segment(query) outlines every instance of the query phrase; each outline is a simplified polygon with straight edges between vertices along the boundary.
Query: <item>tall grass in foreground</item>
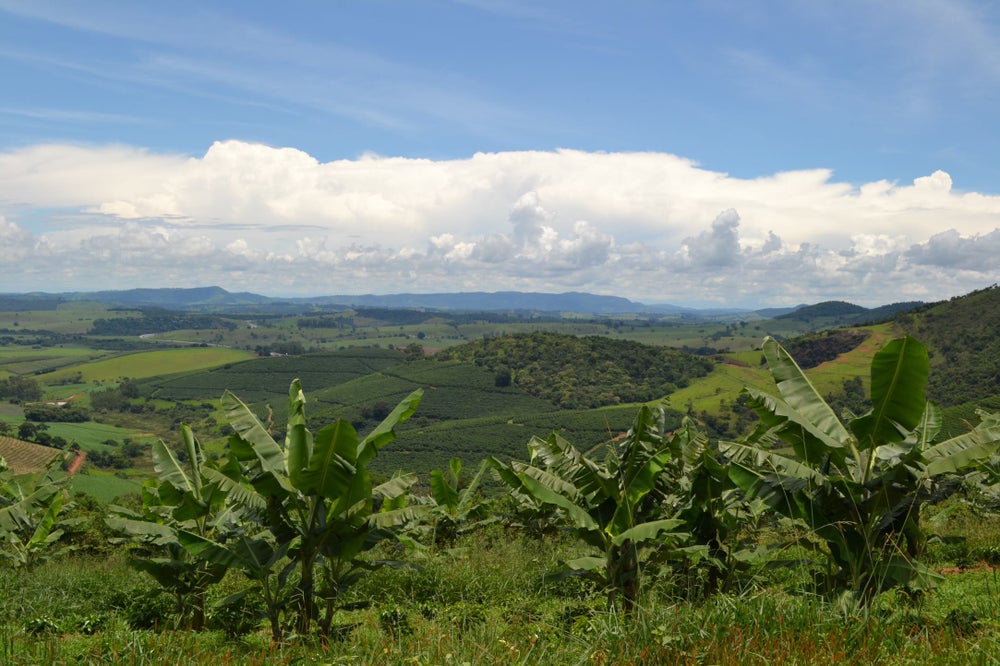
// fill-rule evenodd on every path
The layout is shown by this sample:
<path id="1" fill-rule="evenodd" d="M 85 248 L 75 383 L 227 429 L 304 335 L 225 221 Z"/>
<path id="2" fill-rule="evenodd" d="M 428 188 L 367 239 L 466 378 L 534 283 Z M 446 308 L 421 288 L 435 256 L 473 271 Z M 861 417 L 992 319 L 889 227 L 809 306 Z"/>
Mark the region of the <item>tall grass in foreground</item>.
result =
<path id="1" fill-rule="evenodd" d="M 71 557 L 44 564 L 31 573 L 0 571 L 0 664 L 214 664 L 555 664 L 997 664 L 1000 653 L 1000 573 L 985 569 L 950 575 L 935 593 L 915 599 L 894 591 L 882 595 L 868 607 L 839 606 L 803 590 L 806 582 L 772 578 L 764 571 L 746 585 L 742 592 L 693 601 L 682 600 L 666 579 L 657 580 L 632 618 L 607 611 L 601 592 L 576 579 L 548 586 L 543 575 L 559 560 L 571 555 L 579 546 L 566 539 L 535 540 L 495 528 L 458 541 L 458 549 L 411 558 L 416 566 L 382 571 L 352 589 L 352 601 L 369 603 L 368 607 L 339 613 L 337 637 L 325 643 L 298 637 L 286 643 L 272 643 L 263 625 L 235 639 L 217 628 L 203 632 L 139 629 L 136 625 L 162 609 L 149 594 L 156 586 L 116 557 L 97 559 Z M 224 580 L 220 595 L 238 589 L 244 582 L 235 577 Z"/>

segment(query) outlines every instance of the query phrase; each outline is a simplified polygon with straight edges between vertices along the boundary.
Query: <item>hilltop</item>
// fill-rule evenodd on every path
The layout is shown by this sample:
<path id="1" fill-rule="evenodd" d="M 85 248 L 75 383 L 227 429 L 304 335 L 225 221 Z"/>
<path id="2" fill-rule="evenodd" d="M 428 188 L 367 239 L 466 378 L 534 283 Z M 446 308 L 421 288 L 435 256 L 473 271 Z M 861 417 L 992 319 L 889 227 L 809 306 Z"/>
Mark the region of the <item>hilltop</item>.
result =
<path id="1" fill-rule="evenodd" d="M 0 294 L 0 310 L 53 310 L 66 303 L 88 301 L 107 304 L 113 307 L 143 309 L 156 308 L 179 311 L 223 313 L 283 313 L 336 312 L 354 308 L 408 310 L 435 312 L 577 313 L 599 315 L 634 314 L 703 317 L 736 317 L 766 319 L 782 316 L 804 318 L 845 314 L 841 311 L 833 312 L 828 304 L 802 305 L 791 308 L 766 308 L 758 310 L 730 307 L 695 308 L 662 303 L 648 304 L 622 297 L 581 292 L 546 293 L 509 291 L 487 292 L 416 293 L 344 295 L 325 295 L 309 297 L 273 297 L 247 292 L 234 293 L 217 286 L 192 288 L 143 288 L 87 292 Z M 850 308 L 848 314 L 869 313 L 869 317 L 877 316 L 864 307 L 842 304 Z"/>
<path id="2" fill-rule="evenodd" d="M 895 322 L 902 330 L 923 342 L 931 352 L 931 372 L 928 387 L 928 396 L 946 406 L 976 401 L 1000 395 L 1000 287 L 994 286 L 946 301 L 927 305 L 911 312 L 897 316 Z"/>

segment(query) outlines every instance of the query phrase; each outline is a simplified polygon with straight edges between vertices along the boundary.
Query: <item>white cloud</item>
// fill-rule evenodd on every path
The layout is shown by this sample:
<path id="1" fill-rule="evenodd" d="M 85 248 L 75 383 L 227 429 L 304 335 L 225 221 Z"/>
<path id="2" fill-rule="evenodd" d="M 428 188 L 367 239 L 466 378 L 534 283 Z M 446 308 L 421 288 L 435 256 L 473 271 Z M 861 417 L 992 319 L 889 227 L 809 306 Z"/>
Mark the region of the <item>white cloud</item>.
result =
<path id="1" fill-rule="evenodd" d="M 14 223 L 6 220 L 4 216 L 0 214 L 0 258 L 7 262 L 15 262 L 29 257 L 31 251 L 34 244 L 34 240 L 31 234 Z"/>
<path id="2" fill-rule="evenodd" d="M 201 158 L 155 154 L 134 147 L 30 146 L 0 154 L 0 253 L 26 267 L 5 279 L 2 291 L 212 284 L 271 293 L 308 293 L 528 289 L 556 291 L 570 288 L 678 303 L 791 303 L 835 297 L 870 304 L 913 298 L 942 298 L 995 282 L 1000 266 L 1000 197 L 957 190 L 949 174 L 939 171 L 905 185 L 880 180 L 857 187 L 837 181 L 821 168 L 744 180 L 704 169 L 688 160 L 660 153 L 591 153 L 571 150 L 481 153 L 457 161 L 371 156 L 323 163 L 301 150 L 230 141 L 215 143 Z"/>
<path id="3" fill-rule="evenodd" d="M 710 230 L 701 232 L 698 236 L 683 239 L 682 252 L 688 261 L 690 266 L 696 269 L 713 269 L 736 265 L 740 258 L 740 248 L 738 228 L 740 219 L 737 210 L 729 209 L 718 215 L 712 223 Z"/>

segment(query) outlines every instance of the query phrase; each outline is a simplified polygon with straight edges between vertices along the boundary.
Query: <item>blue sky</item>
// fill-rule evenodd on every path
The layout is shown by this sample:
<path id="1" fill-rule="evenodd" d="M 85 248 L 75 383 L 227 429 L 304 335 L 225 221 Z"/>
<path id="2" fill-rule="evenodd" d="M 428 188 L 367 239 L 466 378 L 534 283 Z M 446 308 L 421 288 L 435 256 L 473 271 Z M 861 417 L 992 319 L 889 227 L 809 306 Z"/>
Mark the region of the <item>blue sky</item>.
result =
<path id="1" fill-rule="evenodd" d="M 900 300 L 944 298 L 997 282 L 1000 261 L 1000 7 L 991 2 L 913 0 L 894 2 L 521 2 L 513 0 L 322 2 L 0 2 L 0 259 L 26 267 L 0 279 L 0 291 L 218 285 L 276 295 L 477 290 L 587 291 L 690 305 L 772 305 L 838 298 L 871 305 Z"/>

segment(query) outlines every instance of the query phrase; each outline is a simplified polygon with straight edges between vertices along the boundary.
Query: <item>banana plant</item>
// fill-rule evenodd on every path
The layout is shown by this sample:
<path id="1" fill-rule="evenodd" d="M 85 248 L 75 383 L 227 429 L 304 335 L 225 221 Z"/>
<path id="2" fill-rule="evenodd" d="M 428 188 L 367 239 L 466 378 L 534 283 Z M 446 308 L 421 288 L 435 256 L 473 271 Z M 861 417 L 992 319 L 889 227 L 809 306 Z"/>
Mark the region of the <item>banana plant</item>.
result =
<path id="1" fill-rule="evenodd" d="M 283 446 L 278 444 L 265 426 L 239 398 L 227 391 L 222 398 L 222 406 L 235 433 L 229 438 L 230 456 L 242 466 L 244 477 L 266 505 L 265 520 L 279 548 L 285 548 L 298 571 L 298 579 L 292 602 L 296 618 L 296 630 L 302 634 L 308 633 L 317 615 L 317 597 L 325 603 L 325 612 L 320 625 L 322 631 L 329 632 L 337 596 L 370 566 L 357 557 L 363 551 L 372 547 L 383 534 L 373 523 L 374 491 L 367 466 L 380 449 L 395 439 L 395 427 L 413 414 L 421 399 L 422 391 L 413 391 L 368 435 L 361 439 L 349 421 L 340 418 L 313 434 L 306 428 L 305 397 L 298 379 L 290 385 L 288 419 Z M 315 575 L 319 567 L 323 587 L 318 592 Z"/>
<path id="2" fill-rule="evenodd" d="M 152 455 L 158 478 L 147 481 L 142 490 L 142 508 L 138 511 L 112 505 L 107 521 L 110 527 L 125 535 L 133 542 L 144 546 L 145 554 L 133 557 L 131 562 L 134 567 L 148 574 L 174 595 L 180 612 L 178 622 L 196 630 L 203 629 L 205 621 L 205 602 L 207 590 L 223 578 L 228 569 L 226 565 L 201 558 L 189 551 L 182 540 L 183 534 L 193 534 L 202 538 L 225 539 L 228 534 L 236 533 L 246 516 L 230 502 L 230 491 L 235 482 L 207 463 L 201 446 L 189 426 L 181 424 L 181 434 L 186 456 L 184 465 L 161 440 L 153 444 Z"/>
<path id="3" fill-rule="evenodd" d="M 972 432 L 935 444 L 941 423 L 940 411 L 924 397 L 930 362 L 925 348 L 911 337 L 889 341 L 871 361 L 871 410 L 842 423 L 784 348 L 770 337 L 763 342 L 763 352 L 778 389 L 779 396 L 749 388 L 743 389 L 761 422 L 755 431 L 739 442 L 722 443 L 719 448 L 729 459 L 729 477 L 748 494 L 788 517 L 802 520 L 826 543 L 830 565 L 827 578 L 828 590 L 852 594 L 861 603 L 867 603 L 878 592 L 897 585 L 920 591 L 933 586 L 940 577 L 918 561 L 925 543 L 919 520 L 921 503 L 928 498 L 935 478 L 946 473 L 956 473 L 997 451 L 1000 440 L 1000 419 L 989 415 Z"/>
<path id="4" fill-rule="evenodd" d="M 658 488 L 664 513 L 682 520 L 682 531 L 690 535 L 690 544 L 677 552 L 679 564 L 687 574 L 705 572 L 704 591 L 708 595 L 716 592 L 731 573 L 740 568 L 745 568 L 749 551 L 738 547 L 735 537 L 746 525 L 746 518 L 755 516 L 755 512 L 729 477 L 727 468 L 718 458 L 718 452 L 710 443 L 706 433 L 697 428 L 693 420 L 685 416 L 680 426 L 666 441 L 671 453 L 670 459 L 658 479 Z"/>
<path id="5" fill-rule="evenodd" d="M 652 551 L 679 544 L 686 538 L 684 534 L 671 532 L 683 522 L 674 517 L 662 518 L 655 494 L 658 476 L 669 463 L 672 454 L 667 440 L 664 410 L 642 406 L 631 430 L 622 439 L 605 444 L 605 459 L 596 462 L 555 433 L 545 440 L 535 437 L 529 442 L 530 462 L 512 461 L 506 464 L 491 458 L 490 463 L 514 493 L 560 509 L 565 520 L 583 541 L 599 550 L 602 555 L 584 557 L 564 562 L 561 574 L 586 576 L 598 582 L 607 592 L 609 605 L 621 604 L 623 611 L 632 612 L 640 596 L 640 553 L 644 546 L 653 546 Z"/>
<path id="6" fill-rule="evenodd" d="M 71 549 L 69 545 L 60 548 L 56 545 L 64 533 L 64 528 L 72 525 L 75 519 L 60 519 L 61 513 L 73 504 L 66 502 L 67 496 L 65 486 L 69 477 L 56 475 L 55 469 L 63 461 L 56 459 L 42 475 L 17 477 L 0 456 L 0 558 L 11 566 L 27 568 Z"/>
<path id="7" fill-rule="evenodd" d="M 433 523 L 433 540 L 435 544 L 444 544 L 453 545 L 458 535 L 468 530 L 494 520 L 486 516 L 488 505 L 479 493 L 479 488 L 483 475 L 489 467 L 489 462 L 484 460 L 473 478 L 464 488 L 460 488 L 461 462 L 459 458 L 452 458 L 447 471 L 433 470 L 430 474 L 431 502 L 430 517 Z"/>

